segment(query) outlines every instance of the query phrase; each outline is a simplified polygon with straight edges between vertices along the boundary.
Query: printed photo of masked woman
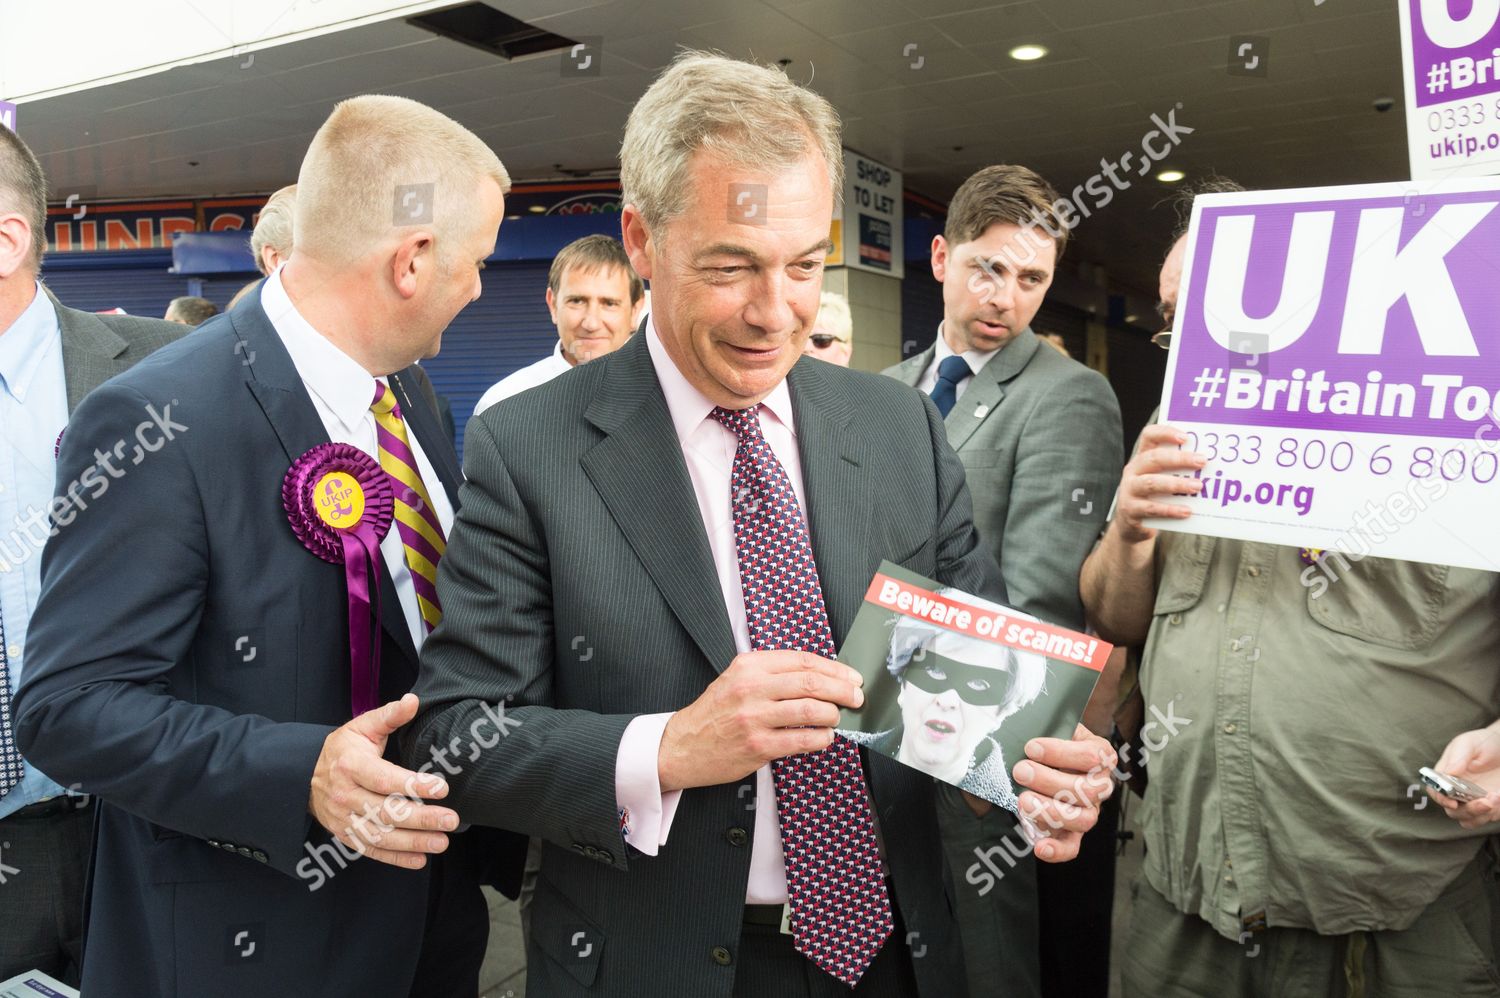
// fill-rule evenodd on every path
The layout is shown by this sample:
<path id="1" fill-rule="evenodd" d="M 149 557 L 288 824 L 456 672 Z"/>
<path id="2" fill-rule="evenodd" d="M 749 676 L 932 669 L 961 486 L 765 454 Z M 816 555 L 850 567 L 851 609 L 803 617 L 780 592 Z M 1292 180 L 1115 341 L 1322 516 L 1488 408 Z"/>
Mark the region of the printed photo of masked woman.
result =
<path id="1" fill-rule="evenodd" d="M 889 633 L 884 670 L 894 682 L 866 683 L 865 727 L 883 717 L 896 723 L 880 731 L 842 732 L 851 739 L 1014 812 L 1018 806 L 1001 741 L 1002 724 L 1043 695 L 1049 673 L 1045 656 L 962 634 L 903 614 L 891 614 L 884 624 Z M 1002 607 L 946 588 L 938 593 L 988 610 Z M 1024 617 L 1014 611 L 1006 611 L 1012 618 Z"/>

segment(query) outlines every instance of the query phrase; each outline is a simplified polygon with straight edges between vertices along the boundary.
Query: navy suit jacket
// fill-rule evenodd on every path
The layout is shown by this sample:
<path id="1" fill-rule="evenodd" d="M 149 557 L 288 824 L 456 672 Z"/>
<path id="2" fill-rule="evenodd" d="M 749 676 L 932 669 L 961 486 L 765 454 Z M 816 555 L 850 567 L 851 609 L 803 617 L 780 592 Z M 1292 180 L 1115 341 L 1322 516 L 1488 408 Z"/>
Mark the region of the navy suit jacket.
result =
<path id="1" fill-rule="evenodd" d="M 329 436 L 256 292 L 236 308 L 103 385 L 79 405 L 65 434 L 59 461 L 59 494 L 79 497 L 44 552 L 43 591 L 31 626 L 28 669 L 16 702 L 22 750 L 43 772 L 100 798 L 83 978 L 84 993 L 117 996 L 201 996 L 321 994 L 408 995 L 421 946 L 427 909 L 428 870 L 407 871 L 361 859 L 341 868 L 327 836 L 308 812 L 310 777 L 327 734 L 351 717 L 345 571 L 310 554 L 292 533 L 281 503 L 282 478 L 293 460 Z M 425 377 L 414 366 L 389 378 L 409 424 L 454 502 L 460 470 L 429 403 Z M 392 585 L 383 571 L 381 693 L 388 700 L 410 689 L 416 675 L 416 652 Z M 307 851 L 323 844 L 321 863 Z"/>

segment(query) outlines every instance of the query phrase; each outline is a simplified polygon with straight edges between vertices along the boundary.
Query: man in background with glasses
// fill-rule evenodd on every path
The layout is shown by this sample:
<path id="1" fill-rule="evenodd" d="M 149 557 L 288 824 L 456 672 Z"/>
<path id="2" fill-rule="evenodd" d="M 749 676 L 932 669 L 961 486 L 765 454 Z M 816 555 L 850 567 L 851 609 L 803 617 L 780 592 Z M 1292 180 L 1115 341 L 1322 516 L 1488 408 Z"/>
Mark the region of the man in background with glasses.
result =
<path id="1" fill-rule="evenodd" d="M 804 354 L 841 366 L 848 367 L 852 357 L 852 316 L 847 300 L 840 294 L 824 291 L 820 297 L 820 308 L 815 327 L 804 347 Z"/>

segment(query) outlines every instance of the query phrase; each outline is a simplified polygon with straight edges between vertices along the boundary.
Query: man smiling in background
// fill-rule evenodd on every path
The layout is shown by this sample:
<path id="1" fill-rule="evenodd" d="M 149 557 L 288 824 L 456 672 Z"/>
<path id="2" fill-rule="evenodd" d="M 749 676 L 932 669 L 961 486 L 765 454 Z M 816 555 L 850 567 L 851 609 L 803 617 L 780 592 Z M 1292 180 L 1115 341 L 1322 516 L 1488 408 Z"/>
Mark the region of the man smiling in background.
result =
<path id="1" fill-rule="evenodd" d="M 476 416 L 499 401 L 540 385 L 576 366 L 618 349 L 629 337 L 641 315 L 644 302 L 644 287 L 619 241 L 605 235 L 591 235 L 572 242 L 557 254 L 549 271 L 546 303 L 560 337 L 551 355 L 507 376 L 484 393 L 474 410 Z"/>

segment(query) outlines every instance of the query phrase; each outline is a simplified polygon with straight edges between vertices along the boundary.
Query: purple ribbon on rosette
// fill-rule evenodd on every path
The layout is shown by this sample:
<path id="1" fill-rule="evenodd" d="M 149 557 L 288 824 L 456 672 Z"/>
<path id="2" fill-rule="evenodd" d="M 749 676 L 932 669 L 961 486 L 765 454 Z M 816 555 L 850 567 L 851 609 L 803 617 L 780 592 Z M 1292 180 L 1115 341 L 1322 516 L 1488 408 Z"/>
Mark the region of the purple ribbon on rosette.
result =
<path id="1" fill-rule="evenodd" d="M 312 448 L 294 462 L 283 480 L 282 497 L 294 535 L 314 554 L 327 562 L 344 565 L 348 602 L 352 709 L 355 716 L 379 706 L 378 682 L 380 663 L 379 545 L 393 523 L 394 497 L 388 474 L 366 452 L 347 444 L 327 443 Z"/>

